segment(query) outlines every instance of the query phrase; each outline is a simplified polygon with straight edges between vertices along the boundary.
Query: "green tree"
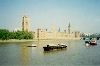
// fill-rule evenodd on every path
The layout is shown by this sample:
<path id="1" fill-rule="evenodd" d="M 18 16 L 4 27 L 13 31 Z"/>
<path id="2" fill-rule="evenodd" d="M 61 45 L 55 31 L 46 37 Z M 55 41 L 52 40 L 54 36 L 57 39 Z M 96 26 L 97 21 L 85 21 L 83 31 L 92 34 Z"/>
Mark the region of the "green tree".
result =
<path id="1" fill-rule="evenodd" d="M 9 30 L 5 29 L 0 29 L 0 39 L 2 40 L 6 40 L 10 39 L 9 34 L 10 36 Z"/>
<path id="2" fill-rule="evenodd" d="M 17 31 L 16 34 L 16 39 L 20 39 L 18 40 L 25 39 L 33 39 L 33 34 L 30 32 L 21 31 Z"/>
<path id="3" fill-rule="evenodd" d="M 16 39 L 16 35 L 15 32 L 9 32 L 10 35 L 9 36 L 10 39 Z"/>
<path id="4" fill-rule="evenodd" d="M 9 30 L 5 29 L 0 29 L 0 39 L 2 40 L 15 39 L 20 39 L 18 40 L 25 39 L 33 39 L 33 33 L 32 32 L 20 31 L 15 32 L 13 31 L 14 32 L 9 32 Z"/>

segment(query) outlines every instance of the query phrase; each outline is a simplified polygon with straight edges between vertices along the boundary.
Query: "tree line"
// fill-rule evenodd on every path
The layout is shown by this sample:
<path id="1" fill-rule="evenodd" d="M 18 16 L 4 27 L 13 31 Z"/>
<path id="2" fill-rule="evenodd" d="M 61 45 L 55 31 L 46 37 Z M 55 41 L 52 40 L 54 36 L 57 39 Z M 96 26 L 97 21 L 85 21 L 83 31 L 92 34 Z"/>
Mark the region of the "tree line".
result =
<path id="1" fill-rule="evenodd" d="M 0 40 L 4 40 L 15 39 L 20 39 L 18 40 L 25 39 L 33 39 L 33 33 L 32 32 L 22 31 L 16 31 L 10 32 L 9 30 L 5 29 L 0 29 Z"/>

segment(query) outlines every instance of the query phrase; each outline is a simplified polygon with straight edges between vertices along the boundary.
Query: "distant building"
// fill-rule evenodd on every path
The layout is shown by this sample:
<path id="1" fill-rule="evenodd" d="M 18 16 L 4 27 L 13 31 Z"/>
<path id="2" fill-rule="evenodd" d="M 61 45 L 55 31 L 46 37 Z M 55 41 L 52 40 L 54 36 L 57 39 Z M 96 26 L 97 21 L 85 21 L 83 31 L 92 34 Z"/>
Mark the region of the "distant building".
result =
<path id="1" fill-rule="evenodd" d="M 35 31 L 35 39 L 46 39 L 47 38 L 46 33 L 47 35 L 47 29 L 43 29 L 39 28 Z"/>
<path id="2" fill-rule="evenodd" d="M 73 33 L 70 29 L 70 24 L 69 22 L 68 31 L 64 32 L 66 31 L 62 32 L 61 32 L 59 28 L 59 31 L 57 31 L 55 26 L 52 27 L 50 32 L 47 31 L 47 29 L 40 28 L 35 31 L 35 39 L 80 39 L 80 32 L 78 31 L 73 31 Z"/>
<path id="3" fill-rule="evenodd" d="M 63 33 L 60 29 L 60 27 L 57 31 L 55 24 L 54 26 L 53 24 L 50 31 L 47 31 L 47 29 L 40 28 L 36 29 L 33 33 L 34 33 L 34 39 L 80 39 L 80 32 L 78 31 L 73 31 L 72 32 L 71 27 L 70 22 L 67 28 L 68 29 L 63 30 Z M 29 31 L 29 21 L 27 16 L 23 16 L 22 21 L 22 31 Z"/>
<path id="4" fill-rule="evenodd" d="M 23 16 L 22 19 L 22 31 L 29 31 L 29 21 L 27 16 Z"/>

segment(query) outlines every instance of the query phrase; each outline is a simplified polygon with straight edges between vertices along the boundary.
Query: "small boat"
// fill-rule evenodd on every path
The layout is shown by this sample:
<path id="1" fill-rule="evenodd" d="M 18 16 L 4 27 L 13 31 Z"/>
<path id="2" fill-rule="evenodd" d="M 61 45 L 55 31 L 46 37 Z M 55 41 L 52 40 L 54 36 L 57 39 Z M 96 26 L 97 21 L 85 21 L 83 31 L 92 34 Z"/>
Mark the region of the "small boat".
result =
<path id="1" fill-rule="evenodd" d="M 88 43 L 89 45 L 90 41 L 85 41 L 86 45 Z"/>
<path id="2" fill-rule="evenodd" d="M 37 47 L 35 46 L 26 46 L 29 47 Z"/>
<path id="3" fill-rule="evenodd" d="M 90 41 L 89 38 L 86 38 L 85 43 L 88 43 L 89 45 Z"/>
<path id="4" fill-rule="evenodd" d="M 28 47 L 36 47 L 36 45 L 32 45 L 34 44 L 27 46 Z"/>
<path id="5" fill-rule="evenodd" d="M 86 39 L 85 43 L 87 45 L 85 46 L 93 45 L 97 45 L 97 42 L 95 38 L 90 39 L 92 40 Z"/>
<path id="6" fill-rule="evenodd" d="M 42 47 L 44 48 L 44 51 L 49 51 L 55 49 L 62 49 L 67 47 L 67 46 L 63 44 L 64 45 L 59 44 L 57 45 L 53 45 L 55 46 L 51 45 L 53 46 L 47 45 L 46 47 Z"/>
<path id="7" fill-rule="evenodd" d="M 94 39 L 90 40 L 90 43 L 88 44 L 93 45 L 97 45 L 97 41 Z"/>

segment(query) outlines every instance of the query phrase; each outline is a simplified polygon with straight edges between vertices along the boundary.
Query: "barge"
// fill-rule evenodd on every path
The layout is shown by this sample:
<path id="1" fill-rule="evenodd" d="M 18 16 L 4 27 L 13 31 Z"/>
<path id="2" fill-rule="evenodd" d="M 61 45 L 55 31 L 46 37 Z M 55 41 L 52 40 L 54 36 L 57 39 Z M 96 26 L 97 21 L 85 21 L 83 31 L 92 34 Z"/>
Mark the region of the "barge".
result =
<path id="1" fill-rule="evenodd" d="M 54 46 L 56 45 L 52 46 L 48 45 L 45 47 L 43 47 L 44 51 L 48 51 L 56 49 L 63 49 L 67 47 L 68 46 L 64 45 L 58 44 L 59 45 Z"/>

